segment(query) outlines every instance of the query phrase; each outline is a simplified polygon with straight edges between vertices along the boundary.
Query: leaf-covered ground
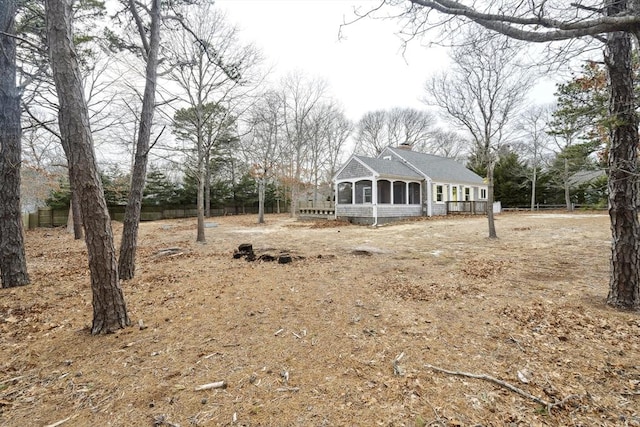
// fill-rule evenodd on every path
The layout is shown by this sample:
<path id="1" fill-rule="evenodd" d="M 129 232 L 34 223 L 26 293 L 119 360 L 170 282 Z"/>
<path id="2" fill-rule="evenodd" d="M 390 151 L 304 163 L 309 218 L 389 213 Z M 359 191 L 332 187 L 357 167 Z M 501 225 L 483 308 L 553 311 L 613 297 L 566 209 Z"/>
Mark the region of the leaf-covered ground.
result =
<path id="1" fill-rule="evenodd" d="M 209 219 L 206 244 L 195 244 L 195 219 L 142 223 L 136 279 L 122 284 L 133 326 L 112 335 L 90 336 L 91 300 L 84 242 L 75 240 L 62 229 L 41 229 L 26 232 L 32 286 L 0 290 L 0 426 L 216 426 L 220 425 L 267 426 L 640 426 L 640 313 L 617 311 L 605 305 L 610 247 L 608 216 L 600 214 L 520 214 L 501 214 L 497 220 L 498 241 L 486 239 L 486 219 L 473 217 L 422 220 L 374 228 L 335 223 L 298 222 L 285 216 L 267 216 L 267 225 L 257 225 L 255 216 Z M 294 261 L 288 264 L 232 258 L 233 250 L 242 243 L 252 243 L 257 255 L 289 253 Z M 489 376 L 521 390 L 521 394 L 491 381 L 437 372 L 426 365 L 463 373 Z M 198 386 L 224 380 L 226 387 L 195 391 Z"/>

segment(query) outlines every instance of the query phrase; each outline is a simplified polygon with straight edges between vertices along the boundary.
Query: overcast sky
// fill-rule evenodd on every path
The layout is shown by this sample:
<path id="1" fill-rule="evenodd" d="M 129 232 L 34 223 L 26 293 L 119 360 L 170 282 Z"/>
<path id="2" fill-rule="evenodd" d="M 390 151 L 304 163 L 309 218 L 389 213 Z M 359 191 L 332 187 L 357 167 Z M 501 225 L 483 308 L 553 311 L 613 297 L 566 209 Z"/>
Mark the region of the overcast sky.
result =
<path id="1" fill-rule="evenodd" d="M 398 22 L 367 19 L 362 20 L 342 28 L 342 38 L 339 37 L 340 24 L 354 19 L 354 6 L 366 11 L 379 4 L 378 0 L 217 0 L 216 5 L 226 11 L 229 21 L 238 25 L 244 40 L 253 42 L 262 50 L 267 62 L 273 65 L 273 79 L 294 70 L 302 70 L 311 76 L 322 77 L 328 81 L 332 95 L 342 103 L 349 118 L 356 121 L 367 111 L 400 107 L 427 108 L 419 101 L 423 94 L 423 85 L 427 78 L 435 72 L 446 69 L 448 62 L 446 50 L 439 47 L 424 47 L 425 42 L 413 41 L 404 52 L 400 38 L 395 34 L 399 29 Z M 538 95 L 542 101 L 548 102 L 552 100 L 553 84 L 547 84 L 537 88 Z"/>
<path id="2" fill-rule="evenodd" d="M 215 3 L 226 12 L 229 19 L 240 27 L 243 38 L 254 42 L 263 52 L 268 63 L 273 65 L 274 78 L 297 69 L 302 70 L 311 76 L 324 77 L 329 83 L 332 95 L 342 102 L 349 118 L 356 121 L 364 113 L 371 110 L 391 108 L 395 106 L 425 108 L 419 100 L 424 82 L 431 71 L 445 65 L 448 60 L 444 49 L 425 49 L 414 43 L 403 55 L 401 40 L 393 33 L 399 28 L 395 22 L 365 19 L 343 28 L 341 39 L 339 35 L 340 24 L 355 17 L 353 10 L 354 6 L 364 10 L 377 4 L 373 1 L 329 0 L 219 0 Z"/>

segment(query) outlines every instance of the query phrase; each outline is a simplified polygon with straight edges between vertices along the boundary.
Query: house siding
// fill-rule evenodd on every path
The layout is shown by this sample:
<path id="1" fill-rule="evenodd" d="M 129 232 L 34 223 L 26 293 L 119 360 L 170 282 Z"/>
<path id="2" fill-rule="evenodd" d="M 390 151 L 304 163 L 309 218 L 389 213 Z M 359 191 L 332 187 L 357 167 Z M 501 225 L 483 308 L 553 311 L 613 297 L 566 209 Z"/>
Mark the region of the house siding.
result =
<path id="1" fill-rule="evenodd" d="M 421 216 L 422 212 L 422 207 L 419 205 L 409 205 L 405 206 L 401 205 L 378 205 L 378 218 L 397 217 L 410 217 Z"/>
<path id="2" fill-rule="evenodd" d="M 446 204 L 442 203 L 434 203 L 432 206 L 432 215 L 436 216 L 441 215 L 446 215 L 447 211 Z"/>
<path id="3" fill-rule="evenodd" d="M 336 205 L 336 216 L 339 218 L 367 217 L 372 218 L 373 216 L 373 207 L 370 205 Z"/>
<path id="4" fill-rule="evenodd" d="M 351 161 L 345 168 L 337 177 L 337 180 L 342 180 L 354 178 L 364 177 L 368 177 L 372 176 L 372 172 L 360 163 L 353 158 Z"/>

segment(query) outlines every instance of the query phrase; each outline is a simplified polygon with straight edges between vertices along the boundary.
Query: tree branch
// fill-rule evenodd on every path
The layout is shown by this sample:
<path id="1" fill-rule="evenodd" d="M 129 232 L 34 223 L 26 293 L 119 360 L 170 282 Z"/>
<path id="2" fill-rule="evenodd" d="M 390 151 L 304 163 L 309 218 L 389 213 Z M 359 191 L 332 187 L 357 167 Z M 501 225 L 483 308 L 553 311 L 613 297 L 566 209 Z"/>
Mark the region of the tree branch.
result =
<path id="1" fill-rule="evenodd" d="M 640 25 L 640 16 L 632 15 L 625 15 L 609 16 L 572 22 L 568 22 L 541 17 L 524 18 L 499 14 L 483 13 L 452 0 L 409 0 L 414 4 L 435 10 L 446 15 L 461 16 L 468 18 L 487 28 L 516 39 L 533 42 L 545 42 L 565 40 L 581 37 L 590 36 L 619 31 L 631 31 Z M 549 31 L 538 31 L 521 29 L 515 26 L 533 27 L 537 26 L 552 29 Z"/>
<path id="2" fill-rule="evenodd" d="M 479 379 L 491 382 L 501 387 L 505 388 L 546 407 L 547 408 L 551 408 L 554 404 L 539 397 L 533 395 L 509 383 L 488 375 L 482 374 L 476 374 L 459 371 L 452 371 L 429 364 L 425 364 L 424 366 L 434 371 L 451 375 Z"/>

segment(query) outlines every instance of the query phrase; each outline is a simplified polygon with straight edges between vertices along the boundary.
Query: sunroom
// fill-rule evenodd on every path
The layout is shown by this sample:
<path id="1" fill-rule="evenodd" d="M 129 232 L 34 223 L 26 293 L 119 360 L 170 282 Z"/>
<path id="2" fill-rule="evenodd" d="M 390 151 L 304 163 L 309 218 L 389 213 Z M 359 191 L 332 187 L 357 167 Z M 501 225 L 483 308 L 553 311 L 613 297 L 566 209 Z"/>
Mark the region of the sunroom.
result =
<path id="1" fill-rule="evenodd" d="M 424 180 L 422 176 L 402 163 L 387 160 L 354 156 L 336 175 L 336 216 L 353 222 L 371 224 L 379 224 L 406 217 L 422 216 L 423 212 L 423 202 L 428 198 L 424 191 Z"/>

